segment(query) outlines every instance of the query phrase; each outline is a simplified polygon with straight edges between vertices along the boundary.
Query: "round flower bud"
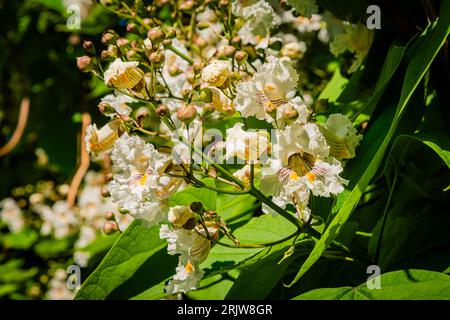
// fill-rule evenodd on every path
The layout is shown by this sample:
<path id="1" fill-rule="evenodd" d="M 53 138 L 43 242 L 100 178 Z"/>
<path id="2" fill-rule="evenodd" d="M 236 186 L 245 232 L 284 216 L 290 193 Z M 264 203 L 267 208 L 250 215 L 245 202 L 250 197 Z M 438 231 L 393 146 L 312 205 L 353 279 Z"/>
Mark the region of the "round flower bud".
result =
<path id="1" fill-rule="evenodd" d="M 116 40 L 118 41 L 116 42 L 119 47 L 124 47 L 129 45 L 130 43 L 130 41 L 128 39 L 124 38 L 120 38 Z"/>
<path id="2" fill-rule="evenodd" d="M 102 44 L 107 45 L 107 44 L 111 44 L 115 39 L 116 37 L 115 33 L 108 30 L 104 33 L 103 34 L 101 40 Z"/>
<path id="3" fill-rule="evenodd" d="M 163 46 L 166 47 L 171 45 L 172 43 L 172 39 L 166 39 L 162 41 Z"/>
<path id="4" fill-rule="evenodd" d="M 81 72 L 88 72 L 94 69 L 94 65 L 91 57 L 84 55 L 86 56 L 77 57 L 77 66 Z"/>
<path id="5" fill-rule="evenodd" d="M 237 36 L 234 36 L 231 41 L 232 44 L 238 46 L 240 46 L 242 41 L 241 37 Z"/>
<path id="6" fill-rule="evenodd" d="M 166 116 L 169 110 L 169 109 L 166 104 L 161 104 L 156 108 L 156 112 L 159 116 L 163 117 L 161 116 Z"/>
<path id="7" fill-rule="evenodd" d="M 297 110 L 296 110 L 290 106 L 286 108 L 285 108 L 282 113 L 283 118 L 287 124 L 291 124 L 292 123 L 298 118 L 299 114 Z"/>
<path id="8" fill-rule="evenodd" d="M 226 62 L 216 60 L 211 63 L 204 68 L 202 72 L 202 80 L 212 86 L 220 87 L 224 84 L 228 77 L 230 72 L 228 66 Z"/>
<path id="9" fill-rule="evenodd" d="M 223 52 L 225 57 L 229 58 L 233 57 L 236 52 L 236 48 L 233 46 L 228 45 L 224 47 L 224 51 Z"/>
<path id="10" fill-rule="evenodd" d="M 188 124 L 194 120 L 197 114 L 197 112 L 195 106 L 190 104 L 186 104 L 178 109 L 177 112 L 177 116 L 180 121 L 184 123 Z"/>
<path id="11" fill-rule="evenodd" d="M 137 31 L 137 27 L 135 23 L 128 23 L 126 27 L 127 32 L 134 33 L 138 32 Z"/>
<path id="12" fill-rule="evenodd" d="M 98 108 L 99 110 L 102 114 L 107 116 L 115 114 L 116 111 L 115 110 L 109 103 L 104 102 L 100 102 L 98 105 Z"/>
<path id="13" fill-rule="evenodd" d="M 116 223 L 111 221 L 106 221 L 103 227 L 103 232 L 107 235 L 113 234 L 114 233 L 118 231 L 119 229 Z"/>
<path id="14" fill-rule="evenodd" d="M 157 27 L 150 29 L 147 34 L 147 36 L 152 42 L 156 44 L 159 43 L 165 39 L 165 34 L 163 30 L 162 31 L 160 27 Z"/>
<path id="15" fill-rule="evenodd" d="M 106 189 L 102 189 L 101 192 L 102 197 L 110 197 L 110 192 L 105 188 Z"/>
<path id="16" fill-rule="evenodd" d="M 200 202 L 194 202 L 190 204 L 190 210 L 193 212 L 200 214 L 202 213 L 204 209 L 203 208 L 203 204 Z"/>
<path id="17" fill-rule="evenodd" d="M 182 97 L 186 99 L 189 98 L 190 94 L 191 94 L 191 90 L 187 88 L 183 88 L 181 91 L 181 93 Z"/>
<path id="18" fill-rule="evenodd" d="M 110 221 L 114 221 L 115 220 L 115 216 L 113 212 L 111 211 L 106 211 L 104 215 L 106 220 Z"/>
<path id="19" fill-rule="evenodd" d="M 244 51 L 237 51 L 235 55 L 235 59 L 239 65 L 241 65 L 247 61 L 248 57 L 248 53 Z"/>
<path id="20" fill-rule="evenodd" d="M 179 8 L 180 11 L 188 11 L 190 10 L 194 7 L 195 3 L 194 1 L 190 0 L 185 0 L 180 3 Z"/>
<path id="21" fill-rule="evenodd" d="M 202 62 L 199 60 L 197 60 L 197 62 L 196 60 L 192 66 L 195 73 L 200 73 L 203 67 L 203 62 Z"/>
<path id="22" fill-rule="evenodd" d="M 128 60 L 132 60 L 136 58 L 137 56 L 137 52 L 134 50 L 128 50 L 126 54 Z"/>
<path id="23" fill-rule="evenodd" d="M 85 40 L 83 43 L 83 46 L 84 50 L 85 50 L 90 53 L 95 53 L 95 50 L 94 45 L 92 41 Z"/>
<path id="24" fill-rule="evenodd" d="M 165 57 L 163 52 L 161 51 L 158 51 L 151 53 L 149 59 L 152 63 L 158 66 L 159 65 L 164 62 Z"/>
<path id="25" fill-rule="evenodd" d="M 173 64 L 168 68 L 169 75 L 173 77 L 180 75 L 182 72 L 182 71 L 177 65 Z"/>
<path id="26" fill-rule="evenodd" d="M 208 103 L 203 106 L 202 116 L 205 116 L 210 114 L 214 112 L 215 110 L 214 104 L 212 103 Z"/>

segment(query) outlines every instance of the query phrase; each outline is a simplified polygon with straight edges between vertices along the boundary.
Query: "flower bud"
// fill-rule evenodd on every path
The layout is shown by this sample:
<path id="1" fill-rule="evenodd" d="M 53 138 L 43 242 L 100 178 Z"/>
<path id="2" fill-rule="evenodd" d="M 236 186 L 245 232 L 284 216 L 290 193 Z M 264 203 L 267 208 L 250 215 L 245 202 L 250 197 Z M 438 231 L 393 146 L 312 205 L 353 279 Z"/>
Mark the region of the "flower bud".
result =
<path id="1" fill-rule="evenodd" d="M 136 51 L 134 50 L 128 50 L 126 54 L 128 60 L 132 60 L 137 58 L 137 56 L 138 56 Z"/>
<path id="2" fill-rule="evenodd" d="M 145 118 L 149 116 L 149 112 L 147 108 L 145 107 L 140 107 L 136 112 L 136 121 L 140 124 L 142 125 L 143 123 Z"/>
<path id="3" fill-rule="evenodd" d="M 299 115 L 298 111 L 293 108 L 292 106 L 289 106 L 283 110 L 282 113 L 283 118 L 287 124 L 291 124 L 292 123 L 297 119 Z"/>
<path id="4" fill-rule="evenodd" d="M 112 115 L 116 113 L 115 109 L 108 103 L 106 102 L 100 102 L 98 106 L 99 111 L 104 115 L 107 116 Z"/>
<path id="5" fill-rule="evenodd" d="M 165 34 L 163 30 L 162 31 L 160 27 L 157 27 L 150 29 L 147 34 L 147 36 L 152 42 L 153 43 L 157 44 L 164 40 L 165 38 Z"/>
<path id="6" fill-rule="evenodd" d="M 168 72 L 170 76 L 174 77 L 179 75 L 183 72 L 182 71 L 177 65 L 173 64 L 168 68 Z"/>
<path id="7" fill-rule="evenodd" d="M 162 117 L 167 115 L 169 111 L 169 108 L 164 104 L 160 104 L 156 109 L 156 114 L 157 112 L 158 116 L 161 116 Z"/>
<path id="8" fill-rule="evenodd" d="M 225 62 L 216 60 L 211 63 L 203 69 L 202 74 L 202 81 L 207 82 L 209 85 L 219 87 L 224 84 L 228 77 L 230 72 L 228 68 L 228 64 Z"/>
<path id="9" fill-rule="evenodd" d="M 129 45 L 130 43 L 130 41 L 128 39 L 124 38 L 118 38 L 116 44 L 120 47 L 124 47 Z"/>
<path id="10" fill-rule="evenodd" d="M 237 62 L 237 63 L 241 65 L 247 61 L 248 57 L 248 53 L 244 51 L 237 51 L 235 54 L 235 59 Z"/>
<path id="11" fill-rule="evenodd" d="M 104 215 L 106 220 L 110 221 L 114 221 L 115 220 L 115 216 L 113 212 L 111 211 L 106 211 Z"/>
<path id="12" fill-rule="evenodd" d="M 86 56 L 77 57 L 77 66 L 81 72 L 88 72 L 93 70 L 94 69 L 94 65 L 91 57 L 84 55 Z"/>
<path id="13" fill-rule="evenodd" d="M 136 24 L 134 23 L 128 23 L 126 27 L 127 32 L 134 33 L 136 33 L 138 31 L 137 28 Z"/>
<path id="14" fill-rule="evenodd" d="M 231 41 L 232 44 L 236 46 L 240 46 L 242 41 L 241 37 L 237 36 L 234 36 Z"/>
<path id="15" fill-rule="evenodd" d="M 92 41 L 85 40 L 83 43 L 83 46 L 84 50 L 85 50 L 90 53 L 93 54 L 95 53 L 95 49 L 94 45 Z"/>
<path id="16" fill-rule="evenodd" d="M 197 60 L 197 62 L 196 60 L 192 66 L 195 73 L 200 73 L 202 71 L 203 67 L 203 62 L 202 62 L 199 60 Z"/>
<path id="17" fill-rule="evenodd" d="M 163 52 L 161 51 L 157 51 L 150 54 L 149 59 L 154 65 L 158 66 L 162 63 L 164 62 L 165 57 Z"/>
<path id="18" fill-rule="evenodd" d="M 172 43 L 172 39 L 166 39 L 162 41 L 163 46 L 166 47 L 171 45 Z"/>
<path id="19" fill-rule="evenodd" d="M 229 58 L 233 57 L 236 52 L 236 48 L 233 46 L 228 45 L 224 47 L 224 49 L 223 53 L 225 57 Z"/>
<path id="20" fill-rule="evenodd" d="M 104 33 L 103 34 L 101 40 L 102 44 L 107 45 L 113 43 L 116 38 L 115 32 L 109 30 Z"/>
<path id="21" fill-rule="evenodd" d="M 103 231 L 106 235 L 110 235 L 118 231 L 119 229 L 116 223 L 111 221 L 106 221 L 103 227 Z"/>
<path id="22" fill-rule="evenodd" d="M 281 0 L 280 3 L 281 8 L 287 11 L 291 10 L 292 8 L 292 6 L 285 0 Z"/>
<path id="23" fill-rule="evenodd" d="M 202 116 L 205 116 L 210 114 L 214 112 L 215 110 L 214 104 L 212 103 L 208 103 L 204 105 L 203 108 L 202 112 Z"/>
<path id="24" fill-rule="evenodd" d="M 186 104 L 178 109 L 177 112 L 177 116 L 180 121 L 184 123 L 188 124 L 194 120 L 197 114 L 197 112 L 195 106 L 191 104 Z"/>
<path id="25" fill-rule="evenodd" d="M 181 94 L 183 98 L 188 99 L 191 93 L 191 90 L 187 88 L 183 88 L 181 91 Z"/>
<path id="26" fill-rule="evenodd" d="M 184 0 L 186 1 L 181 1 L 181 3 L 179 5 L 179 10 L 182 11 L 188 11 L 192 9 L 194 7 L 195 3 L 194 1 L 190 0 Z"/>
<path id="27" fill-rule="evenodd" d="M 204 209 L 203 208 L 203 204 L 200 202 L 194 202 L 190 204 L 190 210 L 193 212 L 200 214 L 202 213 Z"/>
<path id="28" fill-rule="evenodd" d="M 166 31 L 166 39 L 172 39 L 176 38 L 177 32 L 176 34 L 176 29 L 175 29 L 171 27 L 169 27 Z"/>

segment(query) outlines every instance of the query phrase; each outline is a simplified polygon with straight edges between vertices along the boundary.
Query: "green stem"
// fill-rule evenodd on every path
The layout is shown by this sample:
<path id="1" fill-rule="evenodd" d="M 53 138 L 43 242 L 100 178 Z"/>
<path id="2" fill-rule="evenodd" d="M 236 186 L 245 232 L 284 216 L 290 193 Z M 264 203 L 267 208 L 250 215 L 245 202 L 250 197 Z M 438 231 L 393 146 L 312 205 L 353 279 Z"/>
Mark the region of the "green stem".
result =
<path id="1" fill-rule="evenodd" d="M 165 47 L 173 52 L 185 60 L 191 65 L 195 62 L 191 59 L 191 58 L 187 56 L 183 53 L 171 45 L 166 45 Z"/>

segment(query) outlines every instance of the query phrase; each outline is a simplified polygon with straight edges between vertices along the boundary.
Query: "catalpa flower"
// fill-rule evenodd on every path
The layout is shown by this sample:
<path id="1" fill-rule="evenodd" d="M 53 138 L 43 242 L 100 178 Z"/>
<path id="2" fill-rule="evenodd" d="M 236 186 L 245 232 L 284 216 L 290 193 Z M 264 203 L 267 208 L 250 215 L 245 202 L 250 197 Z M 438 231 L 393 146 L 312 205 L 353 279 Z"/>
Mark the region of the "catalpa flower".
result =
<path id="1" fill-rule="evenodd" d="M 287 108 L 297 111 L 298 121 L 302 123 L 306 122 L 309 112 L 298 96 L 294 99 L 298 78 L 298 74 L 288 61 L 283 60 L 270 56 L 267 63 L 263 64 L 254 75 L 252 80 L 239 83 L 237 86 L 237 95 L 235 101 L 236 109 L 241 112 L 243 117 L 247 117 L 254 116 L 258 119 L 273 122 L 279 127 L 283 127 L 284 123 L 277 123 L 277 120 L 283 119 L 283 111 Z"/>
<path id="2" fill-rule="evenodd" d="M 106 85 L 114 87 L 120 89 L 131 89 L 141 82 L 144 76 L 144 72 L 139 68 L 139 61 L 134 61 L 124 62 L 118 58 L 111 63 L 107 69 L 104 74 L 104 80 Z"/>
<path id="3" fill-rule="evenodd" d="M 108 187 L 113 201 L 122 209 L 130 212 L 130 214 L 148 221 L 152 224 L 158 223 L 163 220 L 166 211 L 165 207 L 161 201 L 166 198 L 175 191 L 181 183 L 180 179 L 171 178 L 162 175 L 167 167 L 170 163 L 170 157 L 157 151 L 151 144 L 146 143 L 137 136 L 131 136 L 124 134 L 117 140 L 111 156 L 116 173 L 113 178 Z"/>
<path id="4" fill-rule="evenodd" d="M 99 130 L 96 125 L 97 124 L 89 125 L 86 129 L 85 142 L 87 151 L 96 157 L 100 153 L 108 151 L 112 149 L 116 141 L 119 137 L 119 130 L 121 123 L 121 119 L 117 119 L 111 121 Z"/>
<path id="5" fill-rule="evenodd" d="M 311 193 L 316 196 L 328 197 L 341 193 L 347 181 L 339 176 L 343 169 L 341 163 L 330 155 L 330 150 L 325 138 L 316 124 L 310 123 L 303 125 L 295 124 L 277 132 L 277 143 L 274 148 L 275 159 L 271 159 L 268 166 L 262 169 L 261 190 L 274 196 L 274 202 L 284 207 L 290 203 L 295 205 L 299 214 L 304 218 L 308 215 L 307 204 Z"/>
<path id="6" fill-rule="evenodd" d="M 355 150 L 362 138 L 362 135 L 357 134 L 357 132 L 349 118 L 347 116 L 340 114 L 331 114 L 325 123 L 319 125 L 321 131 L 330 147 L 330 152 L 332 156 L 339 160 L 355 158 Z"/>
<path id="7" fill-rule="evenodd" d="M 225 82 L 227 80 L 230 73 L 230 67 L 228 62 L 218 60 L 214 60 L 214 61 L 210 63 L 204 68 L 203 68 L 201 77 L 203 81 L 214 87 L 221 87 Z"/>
<path id="8" fill-rule="evenodd" d="M 200 225 L 198 225 L 196 216 L 187 206 L 175 206 L 170 209 L 168 216 L 171 226 L 163 224 L 160 228 L 160 239 L 167 239 L 168 245 L 168 253 L 171 255 L 180 254 L 179 263 L 174 278 L 166 287 L 166 292 L 170 293 L 183 292 L 187 292 L 196 289 L 204 273 L 199 266 L 207 257 L 211 248 L 211 240 L 208 239 L 206 231 L 212 236 L 217 235 L 217 227 L 208 227 L 207 231 Z"/>
<path id="9" fill-rule="evenodd" d="M 25 221 L 22 214 L 20 208 L 15 200 L 11 198 L 4 198 L 0 203 L 1 210 L 0 211 L 0 220 L 6 224 L 12 233 L 20 232 L 23 228 L 25 224 Z"/>
<path id="10" fill-rule="evenodd" d="M 102 98 L 100 104 L 105 104 L 109 106 L 118 114 L 122 116 L 128 116 L 132 113 L 132 109 L 129 105 L 129 104 L 138 102 L 137 100 L 125 95 L 118 92 L 113 93 L 115 94 L 109 94 Z M 116 114 L 112 114 L 109 116 L 114 117 L 115 115 Z"/>
<path id="11" fill-rule="evenodd" d="M 234 157 L 247 161 L 255 161 L 263 157 L 267 157 L 270 150 L 270 143 L 268 137 L 268 132 L 261 130 L 255 132 L 249 131 L 245 131 L 242 129 L 243 125 L 242 123 L 237 123 L 231 128 L 227 129 L 227 133 L 225 145 L 226 151 L 225 158 L 228 159 Z"/>

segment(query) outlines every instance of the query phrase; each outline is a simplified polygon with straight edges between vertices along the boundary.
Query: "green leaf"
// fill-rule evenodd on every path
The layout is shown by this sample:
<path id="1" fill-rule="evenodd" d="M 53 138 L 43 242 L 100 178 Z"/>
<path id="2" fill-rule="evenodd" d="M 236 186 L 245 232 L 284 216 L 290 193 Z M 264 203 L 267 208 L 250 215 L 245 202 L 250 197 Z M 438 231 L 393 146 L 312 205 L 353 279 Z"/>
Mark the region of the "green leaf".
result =
<path id="1" fill-rule="evenodd" d="M 18 233 L 11 233 L 7 234 L 1 238 L 1 240 L 6 248 L 10 248 L 14 249 L 25 250 L 29 249 L 35 242 L 39 236 L 37 232 L 33 230 L 29 229 L 25 229 Z"/>
<path id="2" fill-rule="evenodd" d="M 265 243 L 279 240 L 290 235 L 296 231 L 296 227 L 279 215 L 275 216 L 266 214 L 252 219 L 242 227 L 236 229 L 234 233 L 235 237 L 243 244 L 248 244 Z M 207 276 L 211 276 L 224 271 L 233 269 L 255 261 L 269 252 L 271 248 L 230 248 L 218 245 L 215 245 L 211 250 L 207 259 L 202 263 L 201 267 L 207 271 Z M 220 240 L 225 243 L 232 244 L 228 238 Z M 279 246 L 286 245 L 281 244 Z"/>
<path id="3" fill-rule="evenodd" d="M 171 206 L 180 205 L 188 206 L 194 202 L 201 202 L 206 209 L 212 210 L 216 210 L 216 206 L 217 192 L 213 191 L 206 188 L 201 188 L 190 186 L 176 193 L 169 198 L 169 203 Z M 210 185 L 214 185 L 214 180 L 208 178 L 203 180 L 203 182 Z"/>
<path id="4" fill-rule="evenodd" d="M 397 145 L 400 146 L 405 143 L 405 140 L 415 140 L 420 143 L 422 143 L 432 149 L 444 162 L 447 167 L 450 168 L 450 140 L 445 136 L 441 134 L 434 132 L 422 132 L 411 135 L 400 135 L 395 139 L 393 150 Z"/>
<path id="5" fill-rule="evenodd" d="M 297 258 L 302 255 L 306 255 L 311 251 L 312 247 L 311 240 L 305 240 L 298 243 L 295 250 L 292 255 L 283 259 L 285 253 L 293 247 L 287 246 L 271 254 L 244 268 L 238 278 L 234 283 L 227 295 L 225 299 L 238 300 L 251 300 L 264 299 L 281 279 L 291 263 Z"/>
<path id="6" fill-rule="evenodd" d="M 416 41 L 420 41 L 421 47 L 424 51 L 416 51 L 407 69 L 399 102 L 396 109 L 394 118 L 391 123 L 388 131 L 382 139 L 381 144 L 373 144 L 377 150 L 375 154 L 365 166 L 364 172 L 351 192 L 346 194 L 345 200 L 341 207 L 307 259 L 298 272 L 294 279 L 289 285 L 290 287 L 295 283 L 315 264 L 322 254 L 339 233 L 343 225 L 348 219 L 358 203 L 364 191 L 380 165 L 387 148 L 394 134 L 398 124 L 412 95 L 422 79 L 450 32 L 450 2 L 443 2 L 441 10 L 440 17 L 437 22 L 432 23 Z"/>
<path id="7" fill-rule="evenodd" d="M 159 225 L 149 228 L 143 220 L 134 220 L 120 237 L 97 268 L 86 280 L 76 295 L 76 299 L 105 299 L 117 288 L 131 278 L 135 273 L 149 258 L 162 255 L 166 249 L 167 242 L 159 238 Z M 157 273 L 150 269 L 145 270 L 148 274 Z M 158 268 L 157 264 L 153 266 L 155 270 Z"/>
<path id="8" fill-rule="evenodd" d="M 71 241 L 67 238 L 61 239 L 56 240 L 56 239 L 45 240 L 38 243 L 33 247 L 36 254 L 45 259 L 55 258 L 59 257 L 65 253 L 69 249 L 71 245 Z"/>
<path id="9" fill-rule="evenodd" d="M 333 75 L 331 79 L 328 83 L 324 90 L 323 90 L 318 98 L 319 99 L 328 99 L 329 102 L 335 102 L 339 97 L 345 88 L 349 80 L 343 76 L 342 75 L 338 66 L 335 70 Z"/>
<path id="10" fill-rule="evenodd" d="M 366 282 L 355 288 L 350 287 L 328 288 L 316 289 L 300 295 L 294 298 L 296 300 L 432 300 L 450 300 L 450 276 L 441 273 L 423 270 L 406 270 L 391 272 L 381 275 L 380 279 L 381 289 L 368 289 Z"/>

